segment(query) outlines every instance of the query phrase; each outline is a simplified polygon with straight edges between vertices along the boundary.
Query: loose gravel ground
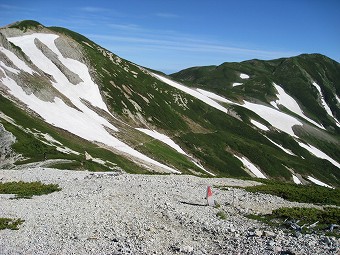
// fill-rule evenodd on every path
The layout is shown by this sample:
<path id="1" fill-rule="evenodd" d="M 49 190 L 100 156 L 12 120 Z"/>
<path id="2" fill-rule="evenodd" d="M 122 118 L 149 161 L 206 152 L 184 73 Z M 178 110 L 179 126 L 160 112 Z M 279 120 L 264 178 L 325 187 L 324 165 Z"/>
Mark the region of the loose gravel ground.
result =
<path id="1" fill-rule="evenodd" d="M 41 196 L 35 196 L 31 199 L 11 199 L 7 196 L 0 194 L 0 217 L 20 218 L 26 221 L 16 230 L 0 230 L 0 254 L 59 254 L 220 254 L 340 254 L 339 240 L 333 237 L 310 235 L 296 235 L 278 229 L 269 227 L 259 222 L 243 217 L 247 213 L 267 213 L 274 209 L 284 206 L 309 206 L 311 205 L 289 202 L 275 196 L 249 193 L 241 189 L 231 188 L 224 190 L 217 189 L 216 185 L 241 186 L 255 185 L 255 182 L 224 178 L 220 179 L 201 178 L 192 176 L 170 175 L 134 175 L 126 174 L 81 172 L 51 169 L 38 167 L 24 170 L 0 170 L 0 181 L 37 181 L 60 184 L 61 191 Z M 222 206 L 218 208 L 206 206 L 205 196 L 208 184 L 213 187 L 214 199 Z M 222 219 L 216 215 L 222 211 L 227 218 Z"/>

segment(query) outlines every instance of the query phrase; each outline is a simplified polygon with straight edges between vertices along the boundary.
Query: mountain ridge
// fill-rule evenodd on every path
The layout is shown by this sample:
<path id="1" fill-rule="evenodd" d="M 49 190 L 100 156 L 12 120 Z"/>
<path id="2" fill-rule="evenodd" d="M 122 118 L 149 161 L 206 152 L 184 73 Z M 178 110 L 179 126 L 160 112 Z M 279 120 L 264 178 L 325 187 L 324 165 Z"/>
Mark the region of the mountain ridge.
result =
<path id="1" fill-rule="evenodd" d="M 48 157 L 59 159 L 70 159 L 72 163 L 54 166 L 79 169 L 102 170 L 118 169 L 130 172 L 173 172 L 207 176 L 257 176 L 251 169 L 256 168 L 266 177 L 293 181 L 293 176 L 298 176 L 303 183 L 310 183 L 309 175 L 337 187 L 340 181 L 339 168 L 340 155 L 338 118 L 339 114 L 339 63 L 334 63 L 321 55 L 303 55 L 290 59 L 266 61 L 252 60 L 239 63 L 225 63 L 216 67 L 203 67 L 183 70 L 170 76 L 173 80 L 125 60 L 96 44 L 82 35 L 64 28 L 46 27 L 35 21 L 22 21 L 0 29 L 0 87 L 2 94 L 0 102 L 0 121 L 4 128 L 15 136 L 26 139 L 27 143 L 21 144 L 20 140 L 12 146 L 13 151 L 23 155 L 26 160 L 17 163 L 42 161 L 41 155 L 48 151 Z M 37 156 L 27 142 L 35 142 Z M 310 59 L 317 58 L 317 62 L 312 65 Z M 48 133 L 55 141 L 46 139 Z M 20 115 L 25 121 L 20 120 L 16 115 Z M 194 69 L 202 74 L 192 73 Z M 260 150 L 262 155 L 254 152 Z M 299 91 L 305 91 L 303 96 Z"/>

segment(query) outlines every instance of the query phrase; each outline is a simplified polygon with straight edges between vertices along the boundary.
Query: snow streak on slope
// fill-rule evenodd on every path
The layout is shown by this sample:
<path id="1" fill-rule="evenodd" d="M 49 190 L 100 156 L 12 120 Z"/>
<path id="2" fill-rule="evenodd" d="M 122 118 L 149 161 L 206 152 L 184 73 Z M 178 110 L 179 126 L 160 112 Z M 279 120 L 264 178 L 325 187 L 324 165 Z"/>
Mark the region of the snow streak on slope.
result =
<path id="1" fill-rule="evenodd" d="M 153 76 L 167 84 L 180 90 L 186 93 L 191 95 L 196 98 L 213 107 L 223 112 L 228 113 L 228 110 L 224 107 L 217 103 L 213 100 L 197 91 L 193 89 L 187 87 L 181 84 L 164 77 L 154 73 L 151 73 Z"/>
<path id="2" fill-rule="evenodd" d="M 19 74 L 20 71 L 11 67 L 7 66 L 6 64 L 1 61 L 0 62 L 0 67 L 3 71 L 5 69 L 13 73 L 18 74 Z M 1 48 L 0 50 L 1 52 Z"/>
<path id="3" fill-rule="evenodd" d="M 294 98 L 293 98 L 284 91 L 281 87 L 274 83 L 273 84 L 278 93 L 276 96 L 278 97 L 278 101 L 277 99 L 276 101 L 271 103 L 274 107 L 278 108 L 277 105 L 279 104 L 285 107 L 289 110 L 300 116 L 308 121 L 312 123 L 320 128 L 325 129 L 321 125 L 317 123 L 313 120 L 304 115 L 304 114 L 300 107 Z"/>
<path id="4" fill-rule="evenodd" d="M 12 61 L 18 69 L 20 69 L 30 74 L 33 74 L 33 70 L 29 67 L 26 64 L 26 63 L 21 60 L 12 52 L 0 46 L 0 51 L 5 54 L 8 59 Z"/>
<path id="5" fill-rule="evenodd" d="M 235 155 L 233 155 L 237 158 L 242 162 L 244 166 L 252 172 L 256 177 L 261 178 L 267 179 L 265 175 L 252 163 L 244 157 L 242 157 L 242 158 Z"/>
<path id="6" fill-rule="evenodd" d="M 133 149 L 108 133 L 105 128 L 106 127 L 114 131 L 118 131 L 118 129 L 82 103 L 82 99 L 84 99 L 93 105 L 109 112 L 101 97 L 98 86 L 92 81 L 87 66 L 73 59 L 64 58 L 53 41 L 59 36 L 52 34 L 32 34 L 19 37 L 8 38 L 9 40 L 22 49 L 35 65 L 43 71 L 53 76 L 56 81 L 51 83 L 59 91 L 71 100 L 71 101 L 78 109 L 67 106 L 61 99 L 56 97 L 53 102 L 47 102 L 40 100 L 33 94 L 27 95 L 19 85 L 12 79 L 8 77 L 2 78 L 2 82 L 9 88 L 11 94 L 27 104 L 29 108 L 36 112 L 49 123 L 79 136 L 87 140 L 105 144 L 134 157 L 147 162 L 171 172 L 179 173 L 178 171 L 156 161 Z M 33 41 L 37 38 L 57 55 L 62 64 L 80 77 L 82 81 L 75 85 L 70 83 L 66 76 L 58 69 L 56 65 L 39 50 Z M 23 65 L 16 59 L 14 63 L 18 68 L 22 69 Z"/>
<path id="7" fill-rule="evenodd" d="M 210 98 L 217 101 L 230 104 L 235 104 L 232 101 L 228 100 L 227 99 L 216 94 L 202 89 L 197 89 L 197 91 L 206 96 L 209 98 Z"/>
<path id="8" fill-rule="evenodd" d="M 269 131 L 268 127 L 259 122 L 252 119 L 249 121 L 255 126 L 262 130 L 267 131 Z"/>
<path id="9" fill-rule="evenodd" d="M 212 173 L 207 170 L 200 164 L 193 159 L 190 155 L 186 154 L 184 150 L 172 140 L 169 137 L 154 130 L 145 129 L 141 128 L 135 128 L 138 130 L 160 141 L 168 145 L 174 149 L 178 152 L 189 157 L 194 164 L 205 172 L 212 176 L 214 176 L 216 175 Z"/>
<path id="10" fill-rule="evenodd" d="M 269 141 L 275 145 L 288 154 L 295 156 L 296 155 L 289 150 L 285 148 L 279 144 L 276 143 L 270 139 L 266 136 L 265 136 Z"/>
<path id="11" fill-rule="evenodd" d="M 335 96 L 337 101 L 340 105 L 340 98 L 336 95 Z"/>
<path id="12" fill-rule="evenodd" d="M 324 99 L 324 97 L 322 93 L 321 88 L 316 82 L 311 83 L 316 87 L 319 93 L 319 94 L 321 101 L 322 105 L 328 114 L 334 118 L 333 114 L 331 110 Z"/>
<path id="13" fill-rule="evenodd" d="M 313 84 L 317 89 L 319 93 L 319 96 L 321 100 L 321 103 L 323 107 L 326 111 L 328 114 L 329 115 L 333 118 L 336 123 L 336 125 L 340 127 L 340 123 L 334 116 L 330 108 L 325 100 L 321 90 L 321 87 L 315 82 L 313 82 Z M 338 96 L 337 98 L 338 102 L 339 102 Z"/>
<path id="14" fill-rule="evenodd" d="M 333 187 L 323 182 L 322 182 L 319 180 L 310 176 L 306 177 L 312 182 L 320 186 L 323 186 L 329 188 L 334 189 Z"/>
<path id="15" fill-rule="evenodd" d="M 293 180 L 295 184 L 302 184 L 302 183 L 299 179 L 298 177 L 293 174 L 292 173 Z"/>
<path id="16" fill-rule="evenodd" d="M 141 128 L 135 128 L 138 130 L 160 141 L 166 144 L 174 149 L 178 152 L 184 155 L 188 155 L 179 147 L 181 146 L 177 145 L 173 140 L 172 141 L 169 137 L 154 130 L 152 130 Z"/>
<path id="17" fill-rule="evenodd" d="M 300 146 L 308 150 L 309 152 L 317 157 L 328 160 L 330 162 L 334 165 L 340 169 L 340 164 L 332 158 L 317 148 L 311 145 L 303 143 L 299 141 L 297 141 Z"/>
<path id="18" fill-rule="evenodd" d="M 204 168 L 201 164 L 197 162 L 193 159 L 192 158 L 192 163 L 194 163 L 194 164 L 205 172 L 212 176 L 216 176 L 216 175 L 210 172 Z"/>

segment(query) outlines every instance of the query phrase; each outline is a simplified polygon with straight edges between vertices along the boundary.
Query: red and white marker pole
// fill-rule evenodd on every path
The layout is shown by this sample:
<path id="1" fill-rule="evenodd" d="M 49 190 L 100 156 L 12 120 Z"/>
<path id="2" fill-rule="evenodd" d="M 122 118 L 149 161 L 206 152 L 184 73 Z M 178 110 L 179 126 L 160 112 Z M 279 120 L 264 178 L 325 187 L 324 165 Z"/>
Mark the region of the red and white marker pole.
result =
<path id="1" fill-rule="evenodd" d="M 207 205 L 210 206 L 215 206 L 215 203 L 213 198 L 213 194 L 211 188 L 211 186 L 208 186 L 207 189 L 207 196 L 206 194 L 207 201 Z"/>

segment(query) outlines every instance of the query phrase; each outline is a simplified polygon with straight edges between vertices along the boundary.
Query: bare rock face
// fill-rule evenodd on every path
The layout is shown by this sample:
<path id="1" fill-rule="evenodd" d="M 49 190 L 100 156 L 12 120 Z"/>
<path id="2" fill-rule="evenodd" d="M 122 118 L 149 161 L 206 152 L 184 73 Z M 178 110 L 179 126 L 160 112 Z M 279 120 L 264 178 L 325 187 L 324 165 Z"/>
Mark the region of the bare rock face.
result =
<path id="1" fill-rule="evenodd" d="M 14 163 L 18 156 L 12 150 L 11 146 L 15 143 L 16 139 L 14 135 L 6 130 L 2 124 L 0 124 L 0 168 L 5 168 L 13 163 Z"/>
<path id="2" fill-rule="evenodd" d="M 54 41 L 56 46 L 60 52 L 63 56 L 63 57 L 68 58 L 74 59 L 80 62 L 85 63 L 86 63 L 85 57 L 81 46 L 77 42 L 70 38 L 62 35 L 58 35 L 60 36 Z"/>
<path id="3" fill-rule="evenodd" d="M 35 39 L 34 42 L 38 48 L 42 51 L 42 53 L 54 63 L 57 67 L 66 77 L 69 81 L 71 83 L 75 85 L 83 81 L 79 76 L 79 75 L 73 72 L 66 67 L 59 59 L 57 55 L 38 39 Z"/>

